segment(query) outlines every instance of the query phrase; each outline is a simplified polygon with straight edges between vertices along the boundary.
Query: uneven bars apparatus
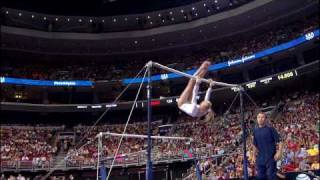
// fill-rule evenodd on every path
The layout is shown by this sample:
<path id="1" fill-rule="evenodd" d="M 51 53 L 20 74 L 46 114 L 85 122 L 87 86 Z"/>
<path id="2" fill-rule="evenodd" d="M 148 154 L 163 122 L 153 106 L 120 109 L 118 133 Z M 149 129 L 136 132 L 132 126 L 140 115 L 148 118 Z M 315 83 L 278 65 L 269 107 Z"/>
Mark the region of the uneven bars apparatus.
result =
<path id="1" fill-rule="evenodd" d="M 188 74 L 184 72 L 179 71 L 168 67 L 155 62 L 150 61 L 147 65 L 151 65 L 150 64 L 155 67 L 157 67 L 161 69 L 163 69 L 167 71 L 175 73 L 191 79 L 196 78 L 195 76 Z M 240 85 L 234 84 L 224 83 L 222 82 L 214 81 L 213 80 L 214 84 L 221 86 L 230 87 L 237 87 Z M 211 82 L 207 79 L 201 78 L 200 81 L 203 82 L 209 83 Z"/>
<path id="2" fill-rule="evenodd" d="M 99 174 L 99 165 L 100 157 L 99 148 L 102 148 L 102 137 L 105 135 L 110 136 L 125 137 L 138 138 L 142 138 L 150 140 L 151 139 L 160 139 L 177 140 L 187 140 L 191 142 L 195 141 L 192 139 L 194 138 L 185 137 L 181 137 L 163 136 L 150 136 L 150 134 L 146 135 L 130 134 L 124 134 L 105 132 L 101 132 L 97 134 L 96 137 L 98 140 L 98 153 L 97 168 L 96 175 L 98 180 Z M 147 180 L 152 180 L 153 178 L 152 173 L 148 175 L 146 172 L 146 174 Z M 151 156 L 150 151 L 147 151 L 147 154 Z M 151 162 L 152 161 L 148 160 L 149 161 Z M 149 157 L 148 158 L 149 160 Z M 148 162 L 147 163 L 148 165 Z M 152 167 L 152 164 L 151 165 Z M 151 170 L 152 172 L 152 169 Z"/>
<path id="3" fill-rule="evenodd" d="M 225 83 L 221 82 L 213 81 L 216 85 L 228 87 L 235 87 L 239 89 L 240 95 L 240 107 L 241 121 L 243 133 L 242 132 L 243 148 L 243 156 L 244 160 L 243 167 L 244 179 L 247 180 L 249 179 L 247 165 L 248 167 L 248 161 L 246 155 L 247 150 L 246 149 L 246 130 L 244 118 L 243 103 L 243 98 L 242 93 L 244 92 L 244 88 L 240 85 L 234 84 Z M 153 66 L 170 72 L 175 73 L 180 75 L 191 79 L 196 78 L 195 76 L 173 69 L 155 62 L 149 61 L 146 65 L 148 72 L 149 70 L 148 79 L 148 87 L 150 86 L 151 88 L 151 73 L 150 73 Z M 148 102 L 150 102 L 151 98 L 151 90 L 148 89 Z M 201 78 L 200 81 L 203 82 L 209 83 L 211 82 L 207 79 Z M 148 117 L 150 113 L 151 115 L 151 108 L 149 104 L 148 107 Z M 150 118 L 149 116 L 148 118 L 148 123 L 150 123 Z M 150 134 L 148 134 L 149 136 L 148 141 L 150 138 Z M 146 180 L 149 180 L 148 176 Z M 151 159 L 148 160 L 151 161 Z M 151 148 L 150 146 L 149 149 Z"/>
<path id="4" fill-rule="evenodd" d="M 167 139 L 184 140 L 188 140 L 193 141 L 193 138 L 179 137 L 157 136 L 151 136 L 151 128 L 150 128 L 152 116 L 151 99 L 151 91 L 152 87 L 151 78 L 151 71 L 152 67 L 157 67 L 164 70 L 175 73 L 188 78 L 192 79 L 196 78 L 195 76 L 173 69 L 155 62 L 149 61 L 146 65 L 146 66 L 148 73 L 147 97 L 148 99 L 148 135 L 123 134 L 112 133 L 106 132 L 108 133 L 99 133 L 96 137 L 101 140 L 102 136 L 102 135 L 107 134 L 105 135 L 122 136 L 138 138 L 147 138 L 148 140 L 147 158 L 146 177 L 147 180 L 153 180 L 152 170 L 151 151 L 151 139 Z M 244 89 L 241 85 L 225 83 L 221 82 L 213 81 L 216 85 L 228 87 L 235 87 L 239 88 L 241 94 L 244 90 Z M 247 161 L 247 159 L 245 155 L 246 153 L 246 148 L 244 147 L 244 180 L 248 180 Z M 240 97 L 240 101 L 241 117 L 243 126 L 243 131 L 245 132 L 244 119 L 243 107 L 242 98 L 242 94 Z M 207 79 L 201 78 L 200 81 L 202 82 L 209 83 L 211 82 Z M 243 137 L 244 145 L 245 145 L 246 138 L 245 137 L 245 133 L 244 134 L 243 132 Z"/>

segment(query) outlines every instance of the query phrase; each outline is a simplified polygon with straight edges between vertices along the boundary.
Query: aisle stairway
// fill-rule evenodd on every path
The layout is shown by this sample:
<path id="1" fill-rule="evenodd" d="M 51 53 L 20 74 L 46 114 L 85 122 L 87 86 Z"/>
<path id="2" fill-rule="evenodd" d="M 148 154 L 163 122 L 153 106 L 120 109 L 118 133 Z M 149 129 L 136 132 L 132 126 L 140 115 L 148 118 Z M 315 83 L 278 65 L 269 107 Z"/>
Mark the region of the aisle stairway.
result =
<path id="1" fill-rule="evenodd" d="M 65 160 L 64 160 L 67 154 L 68 153 L 64 152 L 61 150 L 58 154 L 58 155 L 53 158 L 53 160 L 52 164 L 54 168 L 65 168 Z"/>

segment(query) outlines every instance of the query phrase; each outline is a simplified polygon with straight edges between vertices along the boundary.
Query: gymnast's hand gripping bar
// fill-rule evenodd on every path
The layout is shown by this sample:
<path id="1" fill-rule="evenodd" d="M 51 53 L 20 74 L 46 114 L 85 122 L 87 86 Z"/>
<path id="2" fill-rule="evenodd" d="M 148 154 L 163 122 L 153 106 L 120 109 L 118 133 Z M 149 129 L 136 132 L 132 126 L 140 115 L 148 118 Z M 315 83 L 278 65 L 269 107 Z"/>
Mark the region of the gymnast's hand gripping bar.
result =
<path id="1" fill-rule="evenodd" d="M 147 66 L 158 67 L 158 68 L 163 69 L 170 72 L 175 73 L 188 78 L 196 78 L 195 76 L 188 74 L 184 72 L 179 71 L 168 67 L 155 62 L 150 61 L 150 62 L 147 63 Z M 239 87 L 239 85 L 235 84 L 224 83 L 222 82 L 213 81 L 215 85 L 223 86 L 228 87 Z M 211 82 L 207 79 L 201 78 L 200 81 L 203 82 L 210 84 L 209 83 Z"/>

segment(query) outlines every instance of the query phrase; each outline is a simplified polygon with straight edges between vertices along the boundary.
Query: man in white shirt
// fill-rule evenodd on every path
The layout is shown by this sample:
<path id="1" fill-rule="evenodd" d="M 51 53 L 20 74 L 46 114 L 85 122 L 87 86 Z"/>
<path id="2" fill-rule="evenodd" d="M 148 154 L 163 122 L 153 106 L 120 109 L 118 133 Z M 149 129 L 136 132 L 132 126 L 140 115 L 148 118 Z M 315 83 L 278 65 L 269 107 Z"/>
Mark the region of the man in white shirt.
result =
<path id="1" fill-rule="evenodd" d="M 214 83 L 212 80 L 206 93 L 205 98 L 200 104 L 197 104 L 197 97 L 199 89 L 200 83 L 201 83 L 200 79 L 204 77 L 207 72 L 209 67 L 211 63 L 209 61 L 205 61 L 196 72 L 194 76 L 198 77 L 195 79 L 190 79 L 187 86 L 180 96 L 177 103 L 178 103 L 179 110 L 180 109 L 189 115 L 193 117 L 201 117 L 209 113 L 212 113 L 211 107 L 212 105 L 210 101 L 210 97 L 212 89 L 212 85 L 213 87 Z"/>

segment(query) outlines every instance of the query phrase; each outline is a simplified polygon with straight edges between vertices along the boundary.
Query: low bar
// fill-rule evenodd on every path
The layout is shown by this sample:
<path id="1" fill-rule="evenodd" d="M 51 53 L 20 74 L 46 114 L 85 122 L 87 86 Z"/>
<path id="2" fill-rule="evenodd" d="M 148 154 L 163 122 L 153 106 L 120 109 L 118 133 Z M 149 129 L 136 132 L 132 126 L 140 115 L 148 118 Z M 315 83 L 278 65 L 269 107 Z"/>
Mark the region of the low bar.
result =
<path id="1" fill-rule="evenodd" d="M 129 134 L 122 134 L 116 133 L 104 132 L 100 132 L 97 136 L 97 137 L 100 136 L 107 135 L 112 136 L 116 136 L 120 137 L 122 136 L 126 137 L 139 138 L 145 138 L 145 139 L 149 137 L 146 135 Z M 180 140 L 186 140 L 193 141 L 193 139 L 188 137 L 179 137 L 163 136 L 151 136 L 152 139 L 163 139 Z"/>
<path id="2" fill-rule="evenodd" d="M 184 72 L 179 71 L 168 67 L 155 62 L 148 62 L 153 64 L 152 65 L 152 66 L 157 67 L 161 69 L 165 69 L 164 70 L 178 74 L 188 78 L 196 78 L 195 76 L 188 74 Z M 231 87 L 237 87 L 240 85 L 235 84 L 231 84 L 220 82 L 214 81 L 215 84 L 220 86 Z M 201 82 L 209 83 L 211 82 L 207 79 L 201 78 Z"/>

